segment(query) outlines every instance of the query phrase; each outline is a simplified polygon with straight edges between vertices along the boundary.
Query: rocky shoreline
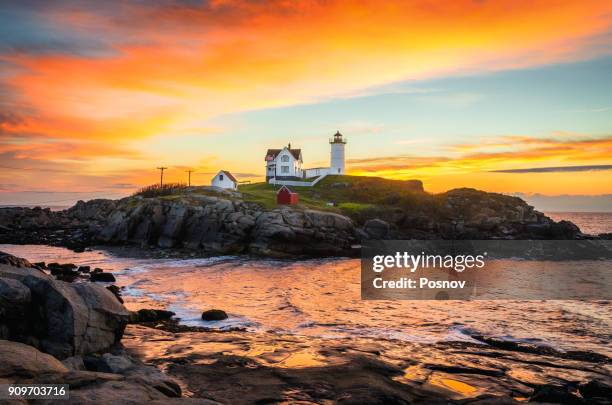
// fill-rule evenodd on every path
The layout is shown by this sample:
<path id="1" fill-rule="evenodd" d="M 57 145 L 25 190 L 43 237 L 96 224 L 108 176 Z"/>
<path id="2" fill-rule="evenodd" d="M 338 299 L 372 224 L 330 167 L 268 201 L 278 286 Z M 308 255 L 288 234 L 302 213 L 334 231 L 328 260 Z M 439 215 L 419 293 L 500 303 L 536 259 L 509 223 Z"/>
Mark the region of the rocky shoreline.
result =
<path id="1" fill-rule="evenodd" d="M 609 404 L 612 396 L 610 358 L 603 354 L 587 351 L 559 351 L 547 346 L 504 340 L 466 329 L 473 342 L 445 342 L 426 344 L 395 340 L 307 337 L 270 332 L 254 333 L 241 330 L 222 331 L 180 325 L 170 311 L 142 309 L 136 312 L 128 311 L 113 292 L 96 282 L 65 282 L 23 259 L 4 254 L 0 268 L 0 378 L 3 383 L 53 383 L 70 385 L 70 403 L 166 404 L 177 401 L 201 404 L 302 403 L 329 403 L 368 404 L 409 403 L 505 404 L 521 402 L 577 404 Z M 224 311 L 209 311 L 209 315 L 219 317 Z"/>
<path id="2" fill-rule="evenodd" d="M 556 222 L 537 211 L 519 198 L 469 189 L 457 189 L 444 194 L 444 204 L 439 207 L 417 207 L 412 209 L 389 207 L 372 217 L 351 218 L 337 213 L 296 207 L 282 207 L 267 209 L 255 203 L 241 200 L 239 193 L 211 195 L 189 193 L 181 196 L 145 198 L 138 196 L 115 200 L 102 200 L 80 201 L 71 208 L 61 211 L 37 208 L 0 208 L 0 243 L 25 244 L 43 244 L 68 247 L 77 251 L 96 245 L 133 247 L 162 255 L 170 254 L 180 256 L 198 255 L 247 254 L 272 257 L 288 257 L 357 256 L 362 240 L 373 239 L 587 239 L 597 237 L 582 234 L 577 226 L 567 221 Z"/>

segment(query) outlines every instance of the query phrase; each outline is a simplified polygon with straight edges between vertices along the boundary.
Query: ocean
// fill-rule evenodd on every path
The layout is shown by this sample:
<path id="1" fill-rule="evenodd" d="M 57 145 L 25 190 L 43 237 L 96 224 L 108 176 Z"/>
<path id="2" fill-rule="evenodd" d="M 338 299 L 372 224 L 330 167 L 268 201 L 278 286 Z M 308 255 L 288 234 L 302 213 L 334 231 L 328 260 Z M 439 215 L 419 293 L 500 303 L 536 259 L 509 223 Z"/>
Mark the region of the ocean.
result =
<path id="1" fill-rule="evenodd" d="M 255 332 L 274 332 L 329 339 L 339 338 L 352 339 L 357 343 L 374 340 L 432 343 L 450 341 L 472 341 L 472 332 L 510 340 L 555 347 L 560 350 L 590 350 L 612 356 L 609 339 L 612 328 L 612 312 L 608 301 L 365 301 L 360 297 L 360 260 L 347 258 L 301 260 L 276 260 L 236 256 L 190 259 L 149 259 L 118 257 L 105 250 L 94 250 L 77 253 L 64 248 L 35 245 L 0 245 L 0 250 L 33 261 L 69 263 L 99 267 L 114 273 L 129 309 L 154 308 L 172 310 L 188 325 L 203 325 L 200 316 L 203 310 L 219 307 L 230 314 L 229 319 L 214 323 L 213 327 L 221 329 L 240 327 Z M 546 213 L 556 220 L 566 219 L 576 223 L 585 233 L 612 232 L 612 213 Z"/>
<path id="2" fill-rule="evenodd" d="M 612 233 L 612 212 L 546 212 L 544 213 L 555 221 L 566 220 L 571 221 L 579 227 L 583 233 L 596 235 L 602 233 Z"/>
<path id="3" fill-rule="evenodd" d="M 0 245 L 0 250 L 34 261 L 69 263 L 99 267 L 114 273 L 128 309 L 152 308 L 173 310 L 184 324 L 224 329 L 239 327 L 255 333 L 270 332 L 323 339 L 349 339 L 357 346 L 370 341 L 432 343 L 455 341 L 475 342 L 471 336 L 477 334 L 563 350 L 588 350 L 612 356 L 609 339 L 612 328 L 612 312 L 608 301 L 529 301 L 509 300 L 485 301 L 361 301 L 360 288 L 360 260 L 347 258 L 299 260 L 276 260 L 237 256 L 189 259 L 142 259 L 118 257 L 105 250 L 95 250 L 78 253 L 63 248 L 33 245 Z M 200 318 L 202 311 L 213 308 L 223 309 L 231 316 L 225 321 L 205 323 Z"/>

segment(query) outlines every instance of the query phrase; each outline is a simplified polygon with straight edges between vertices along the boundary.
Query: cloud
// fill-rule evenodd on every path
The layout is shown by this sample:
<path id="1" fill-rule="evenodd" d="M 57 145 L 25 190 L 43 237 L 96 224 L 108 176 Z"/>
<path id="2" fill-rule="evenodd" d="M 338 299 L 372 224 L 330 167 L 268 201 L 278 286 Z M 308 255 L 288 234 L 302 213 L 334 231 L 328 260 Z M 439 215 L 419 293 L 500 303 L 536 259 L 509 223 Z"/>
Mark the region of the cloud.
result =
<path id="1" fill-rule="evenodd" d="M 612 170 L 612 165 L 585 165 L 581 166 L 572 166 L 550 167 L 525 168 L 519 169 L 495 170 L 491 172 L 504 173 L 538 173 L 561 172 L 574 172 L 593 171 Z"/>
<path id="2" fill-rule="evenodd" d="M 556 0 L 518 4 L 513 0 L 482 2 L 463 0 L 438 4 L 423 0 L 384 2 L 374 0 L 284 1 L 221 0 L 205 1 L 108 1 L 100 2 L 25 0 L 3 4 L 0 16 L 0 158 L 4 166 L 12 168 L 0 181 L 17 184 L 49 188 L 89 188 L 94 181 L 103 188 L 117 183 L 144 184 L 155 180 L 155 165 L 171 154 L 177 156 L 195 143 L 181 140 L 184 135 L 199 137 L 207 131 L 205 122 L 215 116 L 249 110 L 292 105 L 342 97 L 393 92 L 393 83 L 527 67 L 593 58 L 610 53 L 608 34 L 612 20 L 612 3 L 607 0 L 584 2 Z M 361 171 L 401 170 L 405 169 L 450 171 L 511 169 L 525 167 L 525 161 L 551 161 L 557 156 L 567 160 L 554 166 L 585 160 L 593 164 L 611 152 L 603 144 L 560 144 L 553 140 L 497 139 L 503 145 L 483 148 L 477 145 L 458 146 L 443 157 L 396 156 L 348 162 Z M 437 89 L 405 88 L 405 92 L 418 93 L 420 102 L 434 106 L 446 103 L 458 108 L 482 102 L 486 94 L 465 91 L 452 98 L 441 97 Z M 384 134 L 384 129 L 356 121 L 353 133 Z M 170 139 L 157 149 L 149 148 L 155 139 Z M 177 171 L 168 175 L 182 180 L 186 175 Z"/>
<path id="3" fill-rule="evenodd" d="M 288 2 L 239 0 L 200 2 L 181 1 L 131 2 L 33 2 L 5 7 L 6 22 L 0 59 L 12 64 L 14 72 L 3 81 L 14 90 L 13 96 L 37 114 L 30 131 L 56 137 L 115 139 L 128 134 L 131 139 L 171 133 L 178 127 L 223 113 L 290 105 L 370 91 L 398 81 L 530 66 L 594 57 L 604 52 L 590 43 L 609 31 L 612 7 L 609 1 L 534 3 L 520 7 L 510 0 L 480 3 L 464 0 L 440 7 L 421 0 L 385 3 L 369 0 L 354 3 L 341 0 Z M 452 100 L 423 94 L 423 103 L 451 103 L 459 108 L 480 101 L 482 94 L 461 94 Z M 23 23 L 31 29 L 10 28 Z"/>
<path id="4" fill-rule="evenodd" d="M 17 187 L 17 184 L 13 183 L 6 183 L 4 184 L 0 183 L 0 191 L 7 191 L 13 189 Z"/>
<path id="5" fill-rule="evenodd" d="M 573 134 L 571 139 L 567 134 L 561 139 L 521 136 L 510 136 L 492 137 L 479 143 L 454 145 L 447 149 L 452 153 L 448 156 L 434 156 L 426 157 L 414 155 L 405 155 L 385 156 L 356 159 L 349 159 L 347 163 L 352 171 L 357 173 L 397 171 L 421 171 L 466 172 L 483 171 L 503 173 L 568 172 L 603 170 L 611 169 L 612 165 L 604 164 L 612 155 L 612 136 L 591 138 Z M 601 164 L 562 166 L 550 166 L 539 168 L 525 168 L 525 163 L 537 161 L 568 162 L 578 162 L 593 161 Z"/>

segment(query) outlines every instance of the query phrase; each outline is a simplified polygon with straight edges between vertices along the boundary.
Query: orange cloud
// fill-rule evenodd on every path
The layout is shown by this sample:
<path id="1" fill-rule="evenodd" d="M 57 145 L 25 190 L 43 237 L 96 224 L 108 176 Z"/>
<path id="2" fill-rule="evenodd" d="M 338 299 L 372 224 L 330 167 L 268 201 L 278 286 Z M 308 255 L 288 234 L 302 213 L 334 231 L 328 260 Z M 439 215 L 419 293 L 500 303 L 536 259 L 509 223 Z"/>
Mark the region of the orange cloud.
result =
<path id="1" fill-rule="evenodd" d="M 81 7 L 48 7 L 40 16 L 46 23 L 77 38 L 95 38 L 98 49 L 79 52 L 30 52 L 21 50 L 0 54 L 0 69 L 9 66 L 0 76 L 2 94 L 0 124 L 0 141 L 0 154 L 18 162 L 45 161 L 53 162 L 72 161 L 62 169 L 86 171 L 89 176 L 121 176 L 118 182 L 131 184 L 154 179 L 154 173 L 131 176 L 117 175 L 122 169 L 146 166 L 143 152 L 151 136 L 208 135 L 207 119 L 225 113 L 309 102 L 356 93 L 392 82 L 532 66 L 594 57 L 607 52 L 602 46 L 612 23 L 612 3 L 608 0 L 576 1 L 564 0 L 432 1 L 421 0 L 386 2 L 376 0 L 284 1 L 216 1 L 193 7 L 141 2 L 121 2 L 99 10 L 103 3 Z M 419 173 L 448 173 L 518 167 L 528 161 L 598 161 L 610 155 L 609 143 L 560 143 L 544 139 L 498 139 L 485 150 L 474 145 L 458 145 L 452 152 L 461 157 L 396 157 L 352 162 L 355 173 L 375 173 L 393 177 Z M 78 186 L 78 181 L 54 181 L 53 186 Z M 107 164 L 102 170 L 96 163 L 103 158 Z M 49 184 L 31 176 L 31 183 Z M 518 143 L 524 150 L 513 148 Z"/>
<path id="2" fill-rule="evenodd" d="M 608 30 L 612 19 L 612 4 L 608 1 L 522 1 L 510 0 L 479 2 L 471 0 L 439 3 L 424 1 L 389 2 L 337 0 L 333 1 L 271 2 L 231 1 L 215 2 L 202 8 L 149 6 L 144 3 L 122 5 L 115 13 L 105 14 L 61 9 L 47 15 L 50 23 L 67 25 L 78 31 L 93 30 L 107 36 L 109 52 L 98 57 L 58 54 L 14 54 L 4 58 L 22 69 L 7 81 L 28 105 L 38 111 L 37 130 L 82 138 L 134 138 L 172 132 L 188 122 L 228 112 L 312 101 L 400 80 L 425 78 L 447 73 L 477 71 L 528 66 L 592 56 L 598 52 L 596 38 Z"/>
<path id="3" fill-rule="evenodd" d="M 554 139 L 517 136 L 508 136 L 489 139 L 484 143 L 459 145 L 449 148 L 454 151 L 467 151 L 454 157 L 442 156 L 431 157 L 403 156 L 389 156 L 361 159 L 350 159 L 347 163 L 351 174 L 380 176 L 399 179 L 416 178 L 425 179 L 431 191 L 440 191 L 468 185 L 494 191 L 506 192 L 510 190 L 528 192 L 553 193 L 561 188 L 566 194 L 595 194 L 612 192 L 612 184 L 609 180 L 610 174 L 608 170 L 604 171 L 590 172 L 587 177 L 578 170 L 571 172 L 564 172 L 562 177 L 558 174 L 560 170 L 553 170 L 537 173 L 532 169 L 539 167 L 562 167 L 587 162 L 591 165 L 609 165 L 612 161 L 612 136 L 597 138 Z M 503 148 L 503 151 L 487 152 L 480 151 L 480 149 Z M 531 169 L 524 174 L 519 171 L 527 168 Z M 511 172 L 518 169 L 516 173 Z"/>

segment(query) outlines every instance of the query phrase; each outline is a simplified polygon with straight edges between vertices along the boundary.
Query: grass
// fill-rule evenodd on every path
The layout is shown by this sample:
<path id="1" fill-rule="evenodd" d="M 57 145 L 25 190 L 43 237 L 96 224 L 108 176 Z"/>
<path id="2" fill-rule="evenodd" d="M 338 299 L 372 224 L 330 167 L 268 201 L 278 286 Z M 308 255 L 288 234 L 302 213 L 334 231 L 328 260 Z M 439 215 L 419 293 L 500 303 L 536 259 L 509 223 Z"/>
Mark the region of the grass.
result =
<path id="1" fill-rule="evenodd" d="M 392 180 L 374 177 L 358 176 L 328 176 L 313 187 L 290 187 L 299 194 L 299 207 L 323 210 L 341 213 L 359 221 L 363 221 L 375 215 L 379 216 L 386 211 L 397 208 L 406 209 L 421 207 L 432 202 L 433 196 L 424 192 L 420 181 L 412 180 Z M 276 208 L 276 192 L 282 187 L 263 183 L 240 185 L 238 191 L 242 193 L 244 200 L 257 203 L 267 208 Z"/>
<path id="2" fill-rule="evenodd" d="M 393 180 L 375 177 L 357 176 L 328 176 L 313 187 L 290 187 L 299 194 L 299 200 L 298 209 L 314 209 L 340 213 L 348 216 L 360 223 L 372 218 L 390 219 L 402 212 L 420 212 L 430 215 L 435 215 L 444 202 L 444 197 L 440 195 L 434 195 L 424 192 L 421 181 L 415 180 Z M 267 209 L 277 208 L 276 197 L 277 191 L 283 186 L 262 183 L 243 184 L 239 186 L 238 191 L 243 197 L 224 195 L 222 198 L 237 199 L 258 204 Z M 219 196 L 219 192 L 206 188 L 194 187 L 190 188 L 183 184 L 168 184 L 161 188 L 158 184 L 146 187 L 134 194 L 145 197 L 157 197 L 167 200 L 187 198 L 191 195 L 200 194 Z"/>
<path id="3" fill-rule="evenodd" d="M 147 198 L 166 196 L 180 195 L 185 192 L 188 187 L 185 183 L 169 183 L 161 185 L 155 184 L 144 187 L 137 191 L 131 196 L 139 196 Z"/>

